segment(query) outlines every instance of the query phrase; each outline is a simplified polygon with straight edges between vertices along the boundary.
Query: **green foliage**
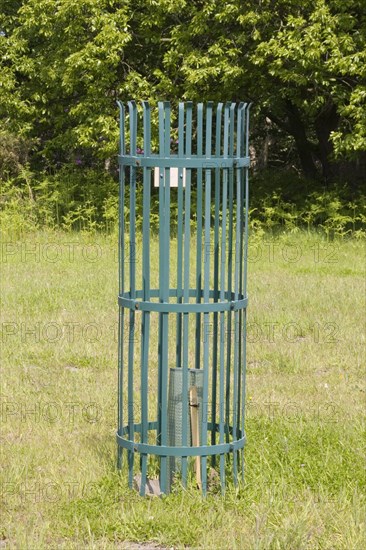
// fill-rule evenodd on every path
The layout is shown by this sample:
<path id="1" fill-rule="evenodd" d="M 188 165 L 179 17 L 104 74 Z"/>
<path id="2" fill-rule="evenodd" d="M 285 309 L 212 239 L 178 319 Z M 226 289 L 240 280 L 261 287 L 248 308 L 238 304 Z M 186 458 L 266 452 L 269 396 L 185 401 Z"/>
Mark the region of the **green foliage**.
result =
<path id="1" fill-rule="evenodd" d="M 251 183 L 252 191 L 250 200 L 251 208 L 250 222 L 252 229 L 261 233 L 270 232 L 274 234 L 284 231 L 291 232 L 296 232 L 300 229 L 306 229 L 310 231 L 317 229 L 326 234 L 327 238 L 353 236 L 357 238 L 366 238 L 366 198 L 364 194 L 351 192 L 349 185 L 336 185 L 320 188 L 317 182 L 310 182 L 279 171 L 263 173 L 253 177 Z"/>
<path id="2" fill-rule="evenodd" d="M 285 25 L 267 41 L 260 42 L 252 58 L 256 65 L 266 68 L 273 83 L 277 82 L 281 87 L 280 96 L 293 102 L 308 120 L 320 118 L 333 102 L 342 118 L 338 131 L 333 130 L 330 137 L 336 143 L 335 154 L 345 153 L 351 154 L 366 149 L 365 111 L 366 43 L 365 44 L 366 26 L 365 17 L 358 13 L 359 4 L 354 2 L 347 3 L 347 7 L 335 1 L 316 0 L 312 10 L 306 18 L 307 7 L 300 16 L 289 14 Z M 266 89 L 269 103 L 271 98 Z"/>
<path id="3" fill-rule="evenodd" d="M 56 163 L 72 160 L 72 156 L 78 149 L 96 157 L 108 158 L 116 153 L 118 136 L 116 101 L 117 97 L 138 95 L 147 97 L 151 87 L 142 73 L 150 58 L 142 44 L 136 44 L 145 20 L 135 3 L 112 0 L 82 0 L 78 2 L 71 0 L 31 0 L 21 3 L 11 19 L 6 16 L 10 8 L 6 3 L 0 21 L 3 34 L 0 38 L 0 46 L 6 54 L 1 61 L 8 77 L 0 91 L 2 102 L 6 99 L 5 107 L 9 110 L 11 105 L 15 115 L 12 125 L 19 129 L 26 123 L 28 134 L 42 139 L 39 148 L 43 165 L 52 166 Z M 27 110 L 22 109 L 23 103 L 27 106 Z"/>
<path id="4" fill-rule="evenodd" d="M 118 183 L 105 171 L 66 166 L 54 175 L 44 173 L 40 178 L 26 168 L 22 168 L 17 177 L 3 184 L 0 215 L 3 233 L 19 233 L 44 226 L 89 232 L 102 231 L 112 232 L 118 228 Z M 319 188 L 318 183 L 294 177 L 292 173 L 267 171 L 251 177 L 250 218 L 250 227 L 256 234 L 290 232 L 295 233 L 301 229 L 316 230 L 325 233 L 328 238 L 352 236 L 363 239 L 366 235 L 366 197 L 360 193 L 352 192 L 348 185 L 336 185 L 326 188 Z M 159 232 L 159 188 L 152 188 L 150 225 L 152 232 Z M 137 229 L 142 229 L 143 211 L 143 183 L 138 179 L 136 187 L 136 215 L 134 222 Z M 178 214 L 178 204 L 177 189 L 171 188 L 171 232 L 175 232 Z M 191 230 L 195 229 L 197 220 L 195 215 L 196 191 L 192 189 L 192 203 Z M 126 196 L 125 205 L 129 203 L 129 185 L 126 185 Z"/>
<path id="5" fill-rule="evenodd" d="M 366 19 L 358 0 L 343 2 L 339 0 L 297 0 L 228 2 L 221 0 L 193 2 L 170 0 L 79 0 L 0 0 L 0 118 L 3 126 L 0 135 L 0 177 L 2 181 L 2 214 L 6 226 L 22 227 L 48 225 L 91 231 L 104 228 L 112 229 L 117 215 L 116 156 L 118 145 L 118 115 L 115 99 L 136 99 L 253 100 L 253 142 L 256 160 L 261 156 L 265 141 L 272 142 L 274 165 L 286 167 L 275 177 L 288 180 L 289 193 L 275 190 L 271 182 L 274 176 L 259 171 L 271 163 L 258 160 L 256 181 L 263 190 L 254 194 L 252 226 L 273 231 L 285 228 L 295 231 L 297 227 L 314 223 L 330 235 L 359 232 L 364 215 L 356 190 L 363 182 L 347 171 L 347 181 L 352 184 L 352 191 L 331 195 L 313 183 L 322 170 L 323 181 L 331 181 L 340 175 L 340 165 L 335 165 L 335 157 L 353 157 L 362 170 L 362 152 L 366 150 L 365 119 Z M 153 228 L 157 225 L 158 197 L 152 193 Z M 297 191 L 296 177 L 288 175 L 290 166 L 299 172 L 299 161 L 302 175 Z M 142 213 L 139 199 L 137 223 L 141 223 Z M 316 194 L 306 198 L 309 185 Z M 153 116 L 153 141 L 155 137 L 156 121 Z M 177 207 L 172 193 L 172 209 Z"/>
<path id="6" fill-rule="evenodd" d="M 67 230 L 80 230 L 91 232 L 98 230 L 113 231 L 117 225 L 118 213 L 118 184 L 107 172 L 67 166 L 54 175 L 45 173 L 37 175 L 26 169 L 22 169 L 17 178 L 7 181 L 2 187 L 0 218 L 3 232 L 14 234 L 42 227 L 61 227 Z"/>
<path id="7" fill-rule="evenodd" d="M 18 136 L 3 129 L 0 132 L 0 180 L 5 181 L 13 177 L 17 177 L 27 164 L 30 146 L 30 142 L 21 137 Z"/>
<path id="8" fill-rule="evenodd" d="M 332 176 L 328 166 L 332 159 L 332 152 L 339 156 L 346 154 L 350 156 L 365 151 L 365 116 L 366 18 L 357 0 L 342 3 L 337 0 L 298 1 L 283 0 L 275 3 L 267 1 L 258 3 L 251 0 L 234 3 L 217 0 L 185 5 L 179 9 L 179 23 L 172 26 L 171 45 L 164 58 L 166 68 L 175 79 L 178 70 L 180 86 L 179 92 L 188 98 L 233 99 L 248 97 L 254 101 L 259 116 L 266 115 L 286 133 L 294 137 L 305 175 L 312 177 L 317 173 L 314 157 L 321 163 L 325 178 Z"/>
<path id="9" fill-rule="evenodd" d="M 37 217 L 35 214 L 35 208 L 34 199 L 30 190 L 31 189 L 27 184 L 26 180 L 27 176 L 26 172 L 22 172 L 22 186 L 15 185 L 12 178 L 1 184 L 0 209 L 0 225 L 2 233 L 16 236 L 25 232 L 28 232 L 37 228 Z"/>
<path id="10" fill-rule="evenodd" d="M 339 110 L 342 117 L 341 123 L 343 131 L 339 130 L 332 132 L 331 137 L 333 141 L 336 155 L 340 155 L 343 153 L 353 157 L 356 151 L 366 151 L 366 85 L 358 85 L 351 93 L 349 99 L 349 103 L 341 106 Z M 365 81 L 366 75 L 366 55 L 363 55 L 363 78 Z"/>
<path id="11" fill-rule="evenodd" d="M 282 0 L 278 2 L 246 0 L 241 2 L 203 0 L 199 2 L 108 0 L 32 0 L 11 3 L 1 0 L 0 44 L 2 79 L 0 90 L 0 114 L 10 129 L 38 139 L 38 155 L 33 159 L 37 167 L 57 167 L 60 163 L 69 162 L 80 152 L 93 159 L 115 156 L 118 132 L 115 102 L 117 98 L 142 98 L 237 99 L 253 99 L 260 122 L 267 115 L 287 134 L 294 136 L 300 157 L 304 148 L 309 148 L 309 154 L 324 164 L 334 148 L 334 154 L 351 156 L 365 150 L 365 115 L 366 19 L 358 0 L 343 2 L 339 0 Z M 302 158 L 303 169 L 311 171 L 315 165 L 309 168 Z"/>

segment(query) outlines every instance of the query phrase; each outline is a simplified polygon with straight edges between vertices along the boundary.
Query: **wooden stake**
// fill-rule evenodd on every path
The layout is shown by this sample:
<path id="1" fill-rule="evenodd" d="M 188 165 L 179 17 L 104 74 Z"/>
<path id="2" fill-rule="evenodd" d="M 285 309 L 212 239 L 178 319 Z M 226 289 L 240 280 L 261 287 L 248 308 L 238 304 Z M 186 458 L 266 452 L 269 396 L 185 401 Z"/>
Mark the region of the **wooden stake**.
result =
<path id="1" fill-rule="evenodd" d="M 192 442 L 192 446 L 199 446 L 199 418 L 198 409 L 199 405 L 198 403 L 197 386 L 191 386 L 189 390 L 190 402 L 190 410 L 191 428 Z M 195 472 L 196 476 L 197 484 L 200 490 L 202 488 L 201 477 L 201 463 L 200 458 L 198 455 L 195 459 Z"/>

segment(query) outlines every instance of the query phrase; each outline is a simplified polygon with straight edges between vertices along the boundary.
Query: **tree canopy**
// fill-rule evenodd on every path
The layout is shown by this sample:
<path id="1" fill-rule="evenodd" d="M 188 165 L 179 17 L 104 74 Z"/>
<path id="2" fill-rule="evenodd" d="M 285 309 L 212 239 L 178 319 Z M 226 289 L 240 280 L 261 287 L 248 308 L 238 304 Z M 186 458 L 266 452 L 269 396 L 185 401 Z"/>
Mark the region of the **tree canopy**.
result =
<path id="1" fill-rule="evenodd" d="M 266 120 L 279 131 L 283 139 L 290 139 L 296 149 L 301 169 L 306 177 L 330 179 L 337 176 L 336 159 L 360 159 L 366 150 L 366 12 L 360 0 L 238 0 L 234 1 L 214 0 L 146 0 L 0 0 L 0 40 L 1 62 L 0 111 L 2 131 L 30 141 L 32 163 L 40 169 L 54 169 L 66 162 L 77 162 L 81 156 L 87 164 L 115 156 L 118 135 L 116 99 L 139 99 L 250 100 L 254 102 L 255 124 L 259 134 Z"/>
<path id="2" fill-rule="evenodd" d="M 185 4 L 184 9 L 176 7 L 176 16 L 181 20 L 172 27 L 170 46 L 163 59 L 172 79 L 178 73 L 182 81 L 182 91 L 189 97 L 226 97 L 233 98 L 248 97 L 257 105 L 260 113 L 264 114 L 285 132 L 294 138 L 305 175 L 314 177 L 317 171 L 316 162 L 321 163 L 324 177 L 330 177 L 332 154 L 351 157 L 366 149 L 365 91 L 366 77 L 366 14 L 359 1 L 341 2 L 337 0 L 307 0 L 253 1 L 229 2 L 217 0 Z"/>

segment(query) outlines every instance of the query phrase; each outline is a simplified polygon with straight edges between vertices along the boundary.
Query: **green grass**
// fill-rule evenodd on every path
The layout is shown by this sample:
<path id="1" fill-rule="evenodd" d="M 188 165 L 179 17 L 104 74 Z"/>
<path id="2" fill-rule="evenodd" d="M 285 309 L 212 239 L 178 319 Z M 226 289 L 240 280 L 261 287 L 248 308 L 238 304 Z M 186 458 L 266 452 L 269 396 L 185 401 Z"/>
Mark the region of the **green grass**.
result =
<path id="1" fill-rule="evenodd" d="M 238 549 L 360 549 L 365 547 L 364 449 L 364 305 L 364 243 L 354 240 L 328 242 L 314 234 L 288 234 L 274 240 L 270 236 L 250 241 L 249 286 L 247 381 L 247 434 L 245 484 L 237 490 L 230 486 L 224 497 L 212 494 L 203 500 L 195 489 L 179 490 L 161 499 L 143 499 L 127 487 L 126 471 L 117 474 L 115 445 L 117 373 L 117 237 L 63 233 L 39 232 L 2 245 L 1 363 L 2 515 L 1 545 L 7 548 L 97 548 L 134 548 L 130 542 L 146 543 L 146 547 Z"/>

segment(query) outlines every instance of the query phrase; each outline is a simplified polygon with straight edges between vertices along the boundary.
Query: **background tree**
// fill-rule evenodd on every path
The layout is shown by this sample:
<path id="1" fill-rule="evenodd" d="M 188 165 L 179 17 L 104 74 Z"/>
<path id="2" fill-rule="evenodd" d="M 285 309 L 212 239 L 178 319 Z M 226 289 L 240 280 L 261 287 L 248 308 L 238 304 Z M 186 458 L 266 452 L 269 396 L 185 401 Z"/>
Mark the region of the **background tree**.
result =
<path id="1" fill-rule="evenodd" d="M 152 35 L 148 22 L 148 15 L 142 9 L 143 3 L 111 0 L 30 0 L 18 3 L 17 9 L 9 2 L 3 2 L 1 24 L 2 31 L 1 43 L 8 56 L 2 60 L 6 70 L 8 97 L 16 91 L 18 109 L 12 108 L 11 116 L 14 130 L 25 127 L 29 135 L 39 140 L 39 150 L 44 164 L 55 165 L 74 159 L 83 152 L 84 160 L 115 156 L 118 130 L 116 123 L 117 116 L 116 101 L 118 97 L 147 97 L 151 95 L 151 85 L 148 78 L 161 61 L 159 34 Z M 154 52 L 145 45 L 150 41 L 155 44 Z M 25 111 L 20 109 L 22 100 L 29 108 Z M 5 106 L 9 115 L 10 99 Z"/>
<path id="2" fill-rule="evenodd" d="M 358 0 L 351 0 L 346 3 L 335 0 L 280 0 L 274 3 L 270 0 L 258 2 L 251 0 L 233 2 L 215 1 L 186 2 L 178 7 L 171 3 L 170 14 L 178 19 L 171 31 L 170 47 L 164 57 L 165 67 L 185 97 L 235 99 L 246 97 L 253 100 L 260 115 L 268 117 L 285 133 L 294 139 L 304 175 L 311 178 L 316 177 L 320 168 L 324 179 L 333 179 L 337 172 L 334 162 L 334 153 L 340 156 L 344 154 L 354 158 L 366 149 L 365 134 L 365 119 L 366 15 Z"/>
<path id="3" fill-rule="evenodd" d="M 100 211 L 115 203 L 117 173 L 118 117 L 116 99 L 178 99 L 234 101 L 243 100 L 253 101 L 252 137 L 257 171 L 272 165 L 279 166 L 319 184 L 341 178 L 359 189 L 366 178 L 366 16 L 359 0 L 233 0 L 78 0 L 0 0 L 0 107 L 1 133 L 0 175 L 6 183 L 6 193 L 16 186 L 38 201 L 42 197 L 53 206 L 46 217 L 60 219 L 70 211 L 87 203 Z M 287 188 L 294 193 L 293 176 Z"/>

